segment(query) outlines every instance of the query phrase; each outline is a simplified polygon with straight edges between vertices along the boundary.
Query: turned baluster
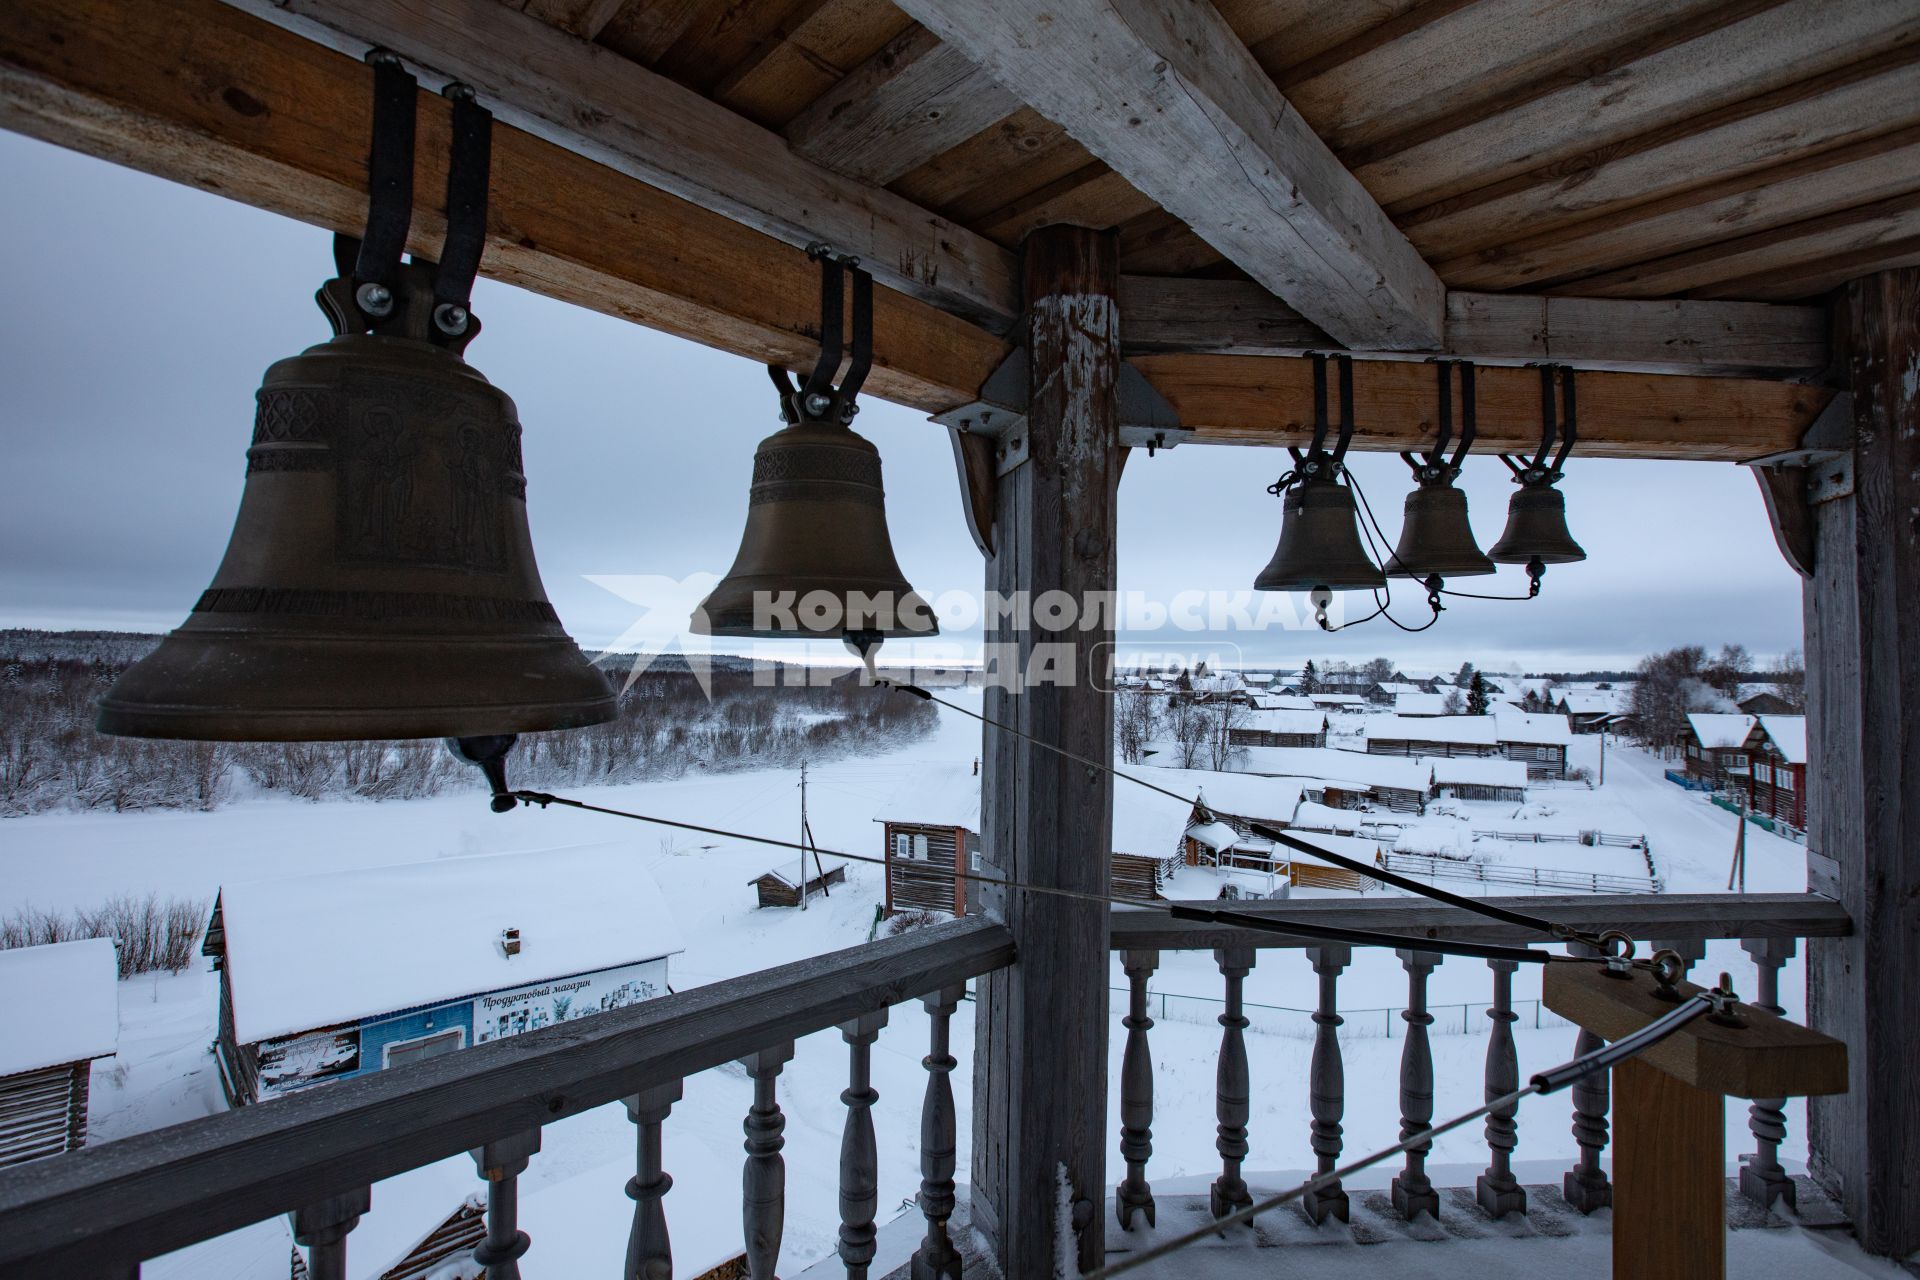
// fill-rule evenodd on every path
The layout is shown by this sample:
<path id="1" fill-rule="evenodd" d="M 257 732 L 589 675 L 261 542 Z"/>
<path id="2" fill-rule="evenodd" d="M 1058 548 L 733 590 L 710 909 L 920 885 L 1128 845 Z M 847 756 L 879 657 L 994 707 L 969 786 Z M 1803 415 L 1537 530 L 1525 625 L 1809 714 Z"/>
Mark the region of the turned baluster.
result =
<path id="1" fill-rule="evenodd" d="M 1573 1109 L 1572 1131 L 1580 1151 L 1576 1165 L 1563 1176 L 1563 1196 L 1572 1207 L 1585 1215 L 1612 1205 L 1612 1187 L 1600 1159 L 1609 1139 L 1610 1072 L 1600 1070 L 1576 1082 L 1569 1091 Z M 1601 1048 L 1606 1041 L 1582 1027 L 1575 1040 L 1574 1053 L 1577 1058 Z M 1589 944 L 1575 942 L 1567 944 L 1570 955 L 1596 957 L 1602 953 Z"/>
<path id="2" fill-rule="evenodd" d="M 1250 1114 L 1250 1079 L 1243 1032 L 1250 1022 L 1243 1014 L 1243 984 L 1256 959 L 1252 947 L 1215 948 L 1215 959 L 1225 981 L 1224 1012 L 1216 1019 L 1223 1029 L 1216 1079 L 1217 1150 L 1222 1158 L 1222 1172 L 1210 1188 L 1210 1206 L 1213 1217 L 1224 1217 L 1253 1202 L 1240 1170 L 1249 1151 L 1247 1124 Z"/>
<path id="3" fill-rule="evenodd" d="M 1409 978 L 1408 1006 L 1401 1016 L 1407 1025 L 1401 1060 L 1400 1099 L 1402 1118 L 1400 1137 L 1402 1142 L 1430 1126 L 1433 1115 L 1434 1074 L 1427 1029 L 1434 1020 L 1427 1008 L 1427 980 L 1443 958 L 1440 954 L 1412 949 L 1396 949 Z M 1439 1198 L 1425 1171 L 1425 1162 L 1432 1145 L 1429 1140 L 1407 1148 L 1401 1173 L 1391 1183 L 1392 1201 L 1397 1212 L 1410 1221 L 1424 1211 L 1438 1218 Z"/>
<path id="4" fill-rule="evenodd" d="M 754 1083 L 754 1099 L 743 1125 L 747 1158 L 743 1173 L 743 1225 L 749 1280 L 776 1280 L 776 1269 L 784 1228 L 784 1161 L 781 1154 L 785 1121 L 776 1098 L 776 1080 L 782 1068 L 794 1055 L 794 1043 L 789 1040 L 739 1059 Z"/>
<path id="5" fill-rule="evenodd" d="M 486 1235 L 473 1252 L 473 1261 L 486 1269 L 487 1280 L 520 1280 L 518 1260 L 530 1246 L 530 1236 L 517 1228 L 517 1178 L 528 1166 L 531 1156 L 540 1150 L 541 1132 L 536 1128 L 485 1144 L 471 1151 L 479 1176 L 487 1182 Z"/>
<path id="6" fill-rule="evenodd" d="M 1485 1173 L 1476 1180 L 1476 1198 L 1481 1207 L 1495 1219 L 1512 1212 L 1525 1213 L 1527 1195 L 1512 1173 L 1511 1156 L 1517 1145 L 1517 1103 L 1511 1101 L 1489 1113 L 1484 1130 L 1490 1153 L 1490 1163 Z M 1512 975 L 1517 969 L 1517 961 L 1490 958 L 1488 964 L 1493 973 L 1493 1006 L 1486 1011 L 1492 1023 L 1485 1065 L 1485 1101 L 1490 1103 L 1516 1091 L 1519 1077 L 1516 1048 L 1511 1028 L 1518 1016 L 1512 1010 Z"/>
<path id="7" fill-rule="evenodd" d="M 839 1197 L 841 1218 L 838 1250 L 849 1280 L 866 1280 L 868 1268 L 876 1252 L 877 1154 L 871 1107 L 879 1096 L 871 1083 L 871 1047 L 889 1018 L 887 1010 L 881 1009 L 840 1024 L 842 1035 L 849 1048 L 849 1087 L 840 1095 L 847 1112 L 841 1148 Z"/>
<path id="8" fill-rule="evenodd" d="M 1312 1017 L 1316 1027 L 1310 1067 L 1310 1143 L 1317 1162 L 1317 1176 L 1335 1170 L 1343 1147 L 1344 1069 L 1337 1029 L 1345 1021 L 1336 1013 L 1338 976 L 1351 962 L 1351 947 L 1344 944 L 1329 944 L 1307 948 L 1307 955 L 1319 979 L 1318 1003 Z M 1331 1215 L 1344 1222 L 1349 1220 L 1348 1195 L 1337 1180 L 1322 1189 L 1303 1194 L 1301 1204 L 1309 1219 L 1318 1225 Z"/>
<path id="9" fill-rule="evenodd" d="M 911 1280 L 960 1280 L 963 1264 L 948 1235 L 947 1222 L 955 1207 L 955 1174 L 957 1149 L 956 1112 L 950 1077 L 957 1064 L 949 1051 L 950 1018 L 965 992 L 964 984 L 955 984 L 930 994 L 923 999 L 930 1023 L 930 1052 L 922 1061 L 928 1077 L 922 1112 L 921 1139 L 922 1178 L 918 1200 L 927 1225 L 925 1237 L 911 1260 Z"/>
<path id="10" fill-rule="evenodd" d="M 1749 1107 L 1749 1127 L 1756 1144 L 1755 1151 L 1745 1158 L 1738 1176 L 1742 1194 L 1766 1208 L 1779 1198 L 1790 1208 L 1797 1207 L 1796 1185 L 1780 1164 L 1777 1151 L 1787 1135 L 1784 1098 L 1755 1099 Z M 1754 1006 L 1777 1015 L 1785 1013 L 1778 996 L 1779 974 L 1786 961 L 1796 953 L 1796 940 L 1789 938 L 1743 939 L 1742 946 L 1757 964 L 1757 993 Z"/>
<path id="11" fill-rule="evenodd" d="M 1148 1015 L 1148 981 L 1158 965 L 1159 953 L 1155 950 L 1124 950 L 1122 966 L 1129 979 L 1129 1013 L 1123 1021 L 1128 1033 L 1122 1062 L 1120 1111 L 1121 1125 L 1120 1151 L 1128 1171 L 1116 1190 L 1115 1207 L 1121 1229 L 1131 1230 L 1135 1215 L 1143 1213 L 1148 1226 L 1156 1225 L 1155 1203 L 1144 1172 L 1152 1151 L 1151 1128 L 1153 1113 L 1153 1067 L 1147 1033 L 1154 1023 Z"/>
<path id="12" fill-rule="evenodd" d="M 307 1265 L 309 1280 L 346 1280 L 346 1238 L 370 1207 L 370 1187 L 362 1186 L 294 1211 L 293 1232 L 295 1241 L 308 1249 Z"/>
<path id="13" fill-rule="evenodd" d="M 636 1125 L 636 1175 L 626 1183 L 626 1194 L 635 1202 L 623 1280 L 672 1280 L 672 1259 L 670 1238 L 662 1200 L 674 1183 L 662 1166 L 662 1132 L 665 1119 L 683 1095 L 683 1081 L 675 1080 L 624 1098 L 629 1119 Z"/>

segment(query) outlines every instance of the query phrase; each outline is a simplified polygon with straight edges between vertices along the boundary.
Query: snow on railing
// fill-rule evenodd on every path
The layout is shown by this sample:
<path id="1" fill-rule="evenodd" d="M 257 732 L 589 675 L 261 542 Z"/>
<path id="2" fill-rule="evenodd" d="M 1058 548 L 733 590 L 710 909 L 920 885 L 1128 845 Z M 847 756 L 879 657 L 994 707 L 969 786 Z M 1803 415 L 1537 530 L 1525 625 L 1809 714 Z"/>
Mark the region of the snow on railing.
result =
<path id="1" fill-rule="evenodd" d="M 1570 891 L 1600 894 L 1656 894 L 1664 892 L 1664 882 L 1658 878 L 1457 860 L 1414 854 L 1381 853 L 1380 864 L 1383 869 L 1434 880 L 1443 879 L 1472 881 L 1486 884 L 1524 886 L 1537 891 Z"/>

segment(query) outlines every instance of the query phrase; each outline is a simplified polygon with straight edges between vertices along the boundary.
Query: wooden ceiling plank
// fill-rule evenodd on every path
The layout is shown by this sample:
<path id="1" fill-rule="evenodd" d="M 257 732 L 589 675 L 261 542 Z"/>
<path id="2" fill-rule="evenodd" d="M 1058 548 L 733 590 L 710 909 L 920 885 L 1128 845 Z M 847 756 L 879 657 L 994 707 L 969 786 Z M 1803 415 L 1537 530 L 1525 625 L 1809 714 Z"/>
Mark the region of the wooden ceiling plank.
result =
<path id="1" fill-rule="evenodd" d="M 363 227 L 372 76 L 364 63 L 211 0 L 15 0 L 0 8 L 0 126 L 335 231 L 358 234 Z M 749 358 L 807 368 L 817 355 L 817 270 L 800 250 L 508 125 L 495 126 L 485 275 Z M 875 394 L 934 413 L 969 402 L 1005 353 L 1006 344 L 985 331 L 887 287 L 875 294 L 876 367 L 867 387 Z M 439 95 L 422 94 L 411 251 L 439 254 L 450 107 Z M 325 241 L 316 234 L 312 255 L 316 281 L 332 267 Z M 484 337 L 475 357 L 485 366 Z"/>
<path id="2" fill-rule="evenodd" d="M 1176 217 L 1157 208 L 1124 221 L 1117 225 L 1121 271 L 1150 276 L 1184 277 L 1224 262 L 1220 254 Z"/>
<path id="3" fill-rule="evenodd" d="M 1222 14 L 1276 82 L 1303 66 L 1365 36 L 1367 32 L 1404 16 L 1427 0 L 1346 0 L 1342 3 L 1327 3 L 1323 0 L 1255 0 L 1240 13 L 1231 3 L 1220 3 Z"/>
<path id="4" fill-rule="evenodd" d="M 235 7 L 357 56 L 370 46 L 388 47 L 437 76 L 469 82 L 500 119 L 797 247 L 820 241 L 861 258 L 878 280 L 964 317 L 1003 330 L 1019 312 L 1016 266 L 1008 251 L 901 198 L 840 176 L 794 154 L 780 137 L 657 73 L 488 0 L 226 0 Z"/>
<path id="5" fill-rule="evenodd" d="M 989 128 L 1024 106 L 957 50 L 915 25 L 848 75 L 789 123 L 784 132 L 794 150 L 834 171 L 883 186 Z"/>
<path id="6" fill-rule="evenodd" d="M 1907 4 L 1788 0 L 1767 10 L 1598 76 L 1593 76 L 1493 116 L 1375 160 L 1355 163 L 1354 173 L 1382 203 L 1439 201 L 1643 133 L 1680 116 L 1715 109 L 1857 61 L 1862 50 L 1888 50 L 1920 41 L 1920 12 Z"/>
<path id="7" fill-rule="evenodd" d="M 1813 261 L 1849 254 L 1862 264 L 1859 275 L 1876 270 L 1877 254 L 1920 233 L 1920 191 L 1911 191 L 1901 196 L 1772 229 L 1582 280 L 1578 291 L 1597 297 L 1664 297 L 1696 291 L 1764 273 L 1793 270 Z"/>
<path id="8" fill-rule="evenodd" d="M 1460 256 L 1513 240 L 1516 229 L 1525 229 L 1529 237 L 1704 185 L 1762 171 L 1920 121 L 1920 45 L 1911 46 L 1654 130 L 1447 200 L 1409 208 L 1389 206 L 1389 211 L 1416 246 L 1433 262 Z M 1898 104 L 1915 104 L 1903 117 Z"/>
<path id="9" fill-rule="evenodd" d="M 712 0 L 629 0 L 609 21 L 600 34 L 601 43 L 644 66 L 653 67 L 675 45 L 698 18 L 712 7 Z"/>
<path id="10" fill-rule="evenodd" d="M 1804 299 L 1821 295 L 1863 275 L 1920 265 L 1920 235 L 1799 263 L 1789 267 L 1725 281 L 1694 291 L 1699 298 L 1733 297 L 1778 300 Z"/>
<path id="11" fill-rule="evenodd" d="M 1740 462 L 1793 448 L 1833 393 L 1828 389 L 1802 384 L 1734 379 L 1677 378 L 1626 372 L 1592 372 L 1579 375 L 1580 440 L 1574 454 L 1574 471 L 1582 458 L 1637 457 Z M 1312 436 L 1311 366 L 1309 361 L 1238 355 L 1134 355 L 1132 362 L 1173 406 L 1199 443 L 1305 446 Z M 1429 448 L 1436 438 L 1434 374 L 1424 363 L 1402 360 L 1356 364 L 1354 380 L 1356 422 L 1355 449 L 1393 450 Z M 1536 450 L 1540 431 L 1538 374 L 1524 368 L 1485 368 L 1477 379 L 1478 450 L 1483 454 Z"/>
<path id="12" fill-rule="evenodd" d="M 1618 65 L 1732 20 L 1736 7 L 1723 0 L 1617 0 L 1601 5 L 1588 0 L 1479 0 L 1469 5 L 1443 0 L 1421 6 L 1354 42 L 1354 51 L 1331 50 L 1313 65 L 1295 68 L 1281 81 L 1284 93 L 1349 167 L 1401 147 L 1400 140 L 1449 131 L 1545 94 L 1609 66 Z M 1763 7 L 1779 0 L 1741 0 L 1748 7 Z"/>
<path id="13" fill-rule="evenodd" d="M 1585 368 L 1724 376 L 1787 378 L 1806 376 L 1826 366 L 1829 322 L 1825 308 L 1777 306 L 1747 302 L 1655 301 L 1454 293 L 1448 299 L 1447 353 L 1482 363 L 1516 365 L 1555 359 Z M 1337 343 L 1252 281 L 1163 278 L 1130 274 L 1121 277 L 1122 341 L 1129 354 L 1182 352 L 1278 356 L 1334 349 Z M 1356 351 L 1360 359 L 1396 358 L 1390 353 Z"/>
<path id="14" fill-rule="evenodd" d="M 1125 178 L 1098 161 L 1092 161 L 1066 177 L 979 218 L 973 223 L 983 234 L 1006 246 L 1016 246 L 1031 232 L 1046 225 L 1065 224 L 1102 228 L 1155 211 L 1158 207 Z"/>
<path id="15" fill-rule="evenodd" d="M 1074 136 L 1142 193 L 1186 223 L 1223 255 L 1337 337 L 1352 345 L 1417 350 L 1435 347 L 1443 331 L 1444 294 L 1430 268 L 1285 99 L 1214 8 L 1184 0 L 902 0 L 900 6 Z"/>
<path id="16" fill-rule="evenodd" d="M 531 16 L 586 40 L 594 40 L 621 11 L 629 0 L 525 0 L 522 10 Z"/>
<path id="17" fill-rule="evenodd" d="M 1920 124 L 1808 157 L 1790 163 L 1609 213 L 1526 240 L 1435 264 L 1437 270 L 1453 287 L 1490 290 L 1548 288 L 1582 293 L 1585 278 L 1748 234 L 1896 196 L 1920 186 Z"/>
<path id="18" fill-rule="evenodd" d="M 716 90 L 734 71 L 813 14 L 827 0 L 711 0 L 657 61 L 653 69 L 709 98 Z"/>
<path id="19" fill-rule="evenodd" d="M 1059 126 L 1024 107 L 1014 115 L 896 181 L 890 188 L 965 225 L 978 227 L 994 213 L 1097 162 Z"/>
<path id="20" fill-rule="evenodd" d="M 769 128 L 784 128 L 797 114 L 912 24 L 887 0 L 830 0 L 755 59 L 734 69 L 716 89 L 715 100 Z"/>

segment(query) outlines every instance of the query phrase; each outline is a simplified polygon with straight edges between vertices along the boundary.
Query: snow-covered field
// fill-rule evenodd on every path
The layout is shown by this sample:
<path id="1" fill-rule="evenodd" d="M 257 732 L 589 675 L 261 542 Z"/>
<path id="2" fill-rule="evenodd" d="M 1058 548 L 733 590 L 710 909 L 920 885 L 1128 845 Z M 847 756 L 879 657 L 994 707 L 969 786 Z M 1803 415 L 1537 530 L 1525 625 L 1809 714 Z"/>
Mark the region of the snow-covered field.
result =
<path id="1" fill-rule="evenodd" d="M 481 791 L 403 803 L 248 801 L 212 813 L 56 814 L 0 822 L 0 908 L 84 906 L 125 891 L 210 897 L 224 880 L 620 840 L 661 885 L 688 943 L 671 972 L 680 990 L 866 941 L 883 891 L 878 867 L 850 863 L 847 884 L 805 910 L 756 910 L 749 880 L 787 858 L 777 850 L 558 809 L 492 814 Z M 1662 779 L 1663 763 L 1623 745 L 1608 747 L 1604 788 L 1536 787 L 1525 805 L 1459 804 L 1424 821 L 1503 829 L 1603 830 L 1649 836 L 1670 892 L 1725 890 L 1735 817 Z M 94 1136 L 103 1141 L 215 1111 L 221 1104 L 208 1045 L 215 1031 L 216 978 L 196 971 L 121 983 L 121 1055 L 95 1066 Z M 523 1182 L 523 1224 L 536 1241 L 521 1267 L 530 1280 L 602 1272 L 623 1254 L 630 1206 L 621 1191 L 633 1159 L 633 1128 L 618 1106 L 552 1125 Z M 1153 1179 L 1205 1174 L 1215 1168 L 1213 1092 L 1219 1029 L 1210 1023 L 1221 980 L 1208 953 L 1167 953 L 1151 988 L 1174 997 L 1151 1037 L 1156 1069 Z M 667 1125 L 666 1165 L 677 1181 L 666 1207 L 684 1269 L 737 1247 L 740 1128 L 751 1087 L 737 1068 L 692 1078 Z M 1254 1091 L 1249 1169 L 1288 1170 L 1308 1165 L 1307 1018 L 1316 987 L 1300 952 L 1269 951 L 1247 980 L 1246 999 L 1265 1006 L 1248 1041 Z M 836 1032 L 805 1039 L 781 1079 L 788 1170 L 785 1273 L 831 1252 L 838 1220 L 836 1183 L 847 1053 Z M 1406 976 L 1390 952 L 1361 951 L 1340 986 L 1352 1033 L 1346 1044 L 1348 1150 L 1384 1145 L 1397 1138 L 1399 1030 Z M 811 828 L 823 847 L 879 854 L 875 809 L 923 764 L 970 760 L 979 753 L 978 723 L 946 711 L 934 736 L 884 756 L 817 763 L 808 770 Z M 799 830 L 797 770 L 712 775 L 594 790 L 592 802 L 789 839 Z M 917 1004 L 897 1008 L 873 1055 L 883 1221 L 916 1193 L 926 1017 Z M 1432 977 L 1438 1116 L 1481 1101 L 1488 975 L 1481 963 L 1450 959 Z M 374 1275 L 480 1183 L 465 1156 L 374 1189 L 374 1211 L 356 1237 L 356 1274 Z M 221 1278 L 285 1274 L 285 1227 L 271 1223 L 243 1242 L 143 1274 Z M 1565 1101 L 1529 1102 L 1519 1118 L 1522 1176 L 1553 1179 L 1574 1157 Z M 1804 848 L 1755 829 L 1747 834 L 1747 887 L 1755 892 L 1804 888 Z M 1637 850 L 1522 844 L 1513 860 L 1594 870 L 1645 871 Z M 1517 1037 L 1522 1075 L 1570 1056 L 1573 1034 L 1566 1026 L 1534 1027 L 1526 1004 Z M 1442 1137 L 1431 1160 L 1452 1181 L 1471 1181 L 1487 1155 L 1476 1127 Z M 972 1018 L 966 1005 L 955 1020 L 962 1177 L 967 1165 Z M 1735 942 L 1713 943 L 1698 973 L 1732 972 L 1741 991 L 1752 991 L 1752 967 Z M 1729 1106 L 1729 1156 L 1748 1148 L 1744 1105 Z M 1797 959 L 1781 982 L 1790 1016 L 1800 1010 L 1802 979 Z M 1790 1107 L 1789 1166 L 1805 1154 L 1803 1114 Z M 1597 766 L 1598 739 L 1577 737 L 1573 765 Z M 1537 973 L 1516 978 L 1516 1001 L 1538 997 Z M 1117 1080 L 1123 1036 L 1115 1031 L 1110 1072 Z"/>

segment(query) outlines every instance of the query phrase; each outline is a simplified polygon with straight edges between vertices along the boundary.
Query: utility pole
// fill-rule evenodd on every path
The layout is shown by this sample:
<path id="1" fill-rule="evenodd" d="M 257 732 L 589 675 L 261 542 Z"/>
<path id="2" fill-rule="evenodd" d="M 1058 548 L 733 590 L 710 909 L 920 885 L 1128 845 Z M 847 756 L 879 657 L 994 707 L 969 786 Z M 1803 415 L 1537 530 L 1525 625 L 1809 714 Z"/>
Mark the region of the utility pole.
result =
<path id="1" fill-rule="evenodd" d="M 801 909 L 806 911 L 808 902 L 808 878 L 806 870 L 806 846 L 808 838 L 807 805 L 807 763 L 803 758 L 800 775 L 800 840 L 801 848 L 798 853 L 799 865 L 798 891 Z"/>

